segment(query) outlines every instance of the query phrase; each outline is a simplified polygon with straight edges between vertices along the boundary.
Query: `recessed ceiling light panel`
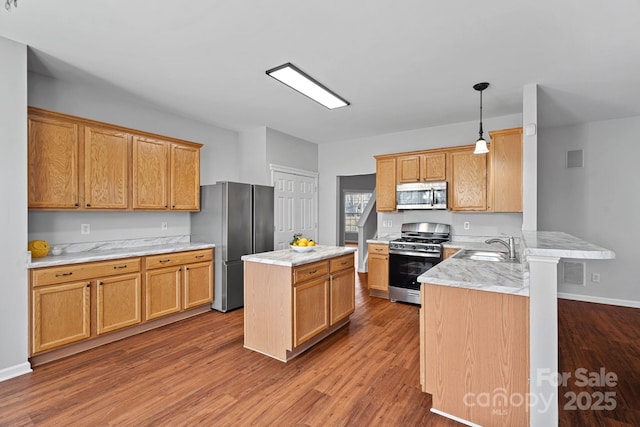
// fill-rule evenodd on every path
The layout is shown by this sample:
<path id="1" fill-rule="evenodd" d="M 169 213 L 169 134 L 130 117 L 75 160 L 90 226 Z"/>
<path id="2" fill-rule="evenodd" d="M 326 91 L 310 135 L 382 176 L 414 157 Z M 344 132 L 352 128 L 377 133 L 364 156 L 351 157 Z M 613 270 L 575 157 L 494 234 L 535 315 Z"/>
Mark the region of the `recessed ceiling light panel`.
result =
<path id="1" fill-rule="evenodd" d="M 342 107 L 349 105 L 349 102 L 345 100 L 305 73 L 291 63 L 287 63 L 266 71 L 266 74 L 285 84 L 295 90 L 310 98 L 328 108 L 331 109 Z"/>

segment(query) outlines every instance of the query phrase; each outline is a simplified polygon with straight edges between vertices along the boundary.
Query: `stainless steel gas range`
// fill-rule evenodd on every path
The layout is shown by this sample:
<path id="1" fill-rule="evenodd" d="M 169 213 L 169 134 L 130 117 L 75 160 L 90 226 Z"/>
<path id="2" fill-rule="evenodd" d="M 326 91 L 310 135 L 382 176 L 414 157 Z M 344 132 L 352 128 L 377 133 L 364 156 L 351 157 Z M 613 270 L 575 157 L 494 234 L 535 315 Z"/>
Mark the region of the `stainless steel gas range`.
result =
<path id="1" fill-rule="evenodd" d="M 442 243 L 448 241 L 450 237 L 450 225 L 446 224 L 420 222 L 422 223 L 406 223 L 401 226 L 401 238 L 390 241 L 389 246 L 389 297 L 391 301 L 401 301 L 420 305 L 420 285 L 417 281 L 418 276 L 442 261 Z"/>

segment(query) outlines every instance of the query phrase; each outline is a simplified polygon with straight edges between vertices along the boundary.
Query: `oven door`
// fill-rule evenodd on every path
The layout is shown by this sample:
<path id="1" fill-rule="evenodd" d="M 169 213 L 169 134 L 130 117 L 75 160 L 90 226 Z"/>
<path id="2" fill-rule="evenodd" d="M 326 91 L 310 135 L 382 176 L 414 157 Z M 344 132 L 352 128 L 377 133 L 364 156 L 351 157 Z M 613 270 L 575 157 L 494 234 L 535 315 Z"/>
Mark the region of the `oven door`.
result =
<path id="1" fill-rule="evenodd" d="M 441 261 L 439 256 L 434 257 L 408 254 L 389 253 L 389 286 L 392 287 L 416 290 L 420 290 L 420 284 L 417 280 L 418 276 L 425 272 Z"/>

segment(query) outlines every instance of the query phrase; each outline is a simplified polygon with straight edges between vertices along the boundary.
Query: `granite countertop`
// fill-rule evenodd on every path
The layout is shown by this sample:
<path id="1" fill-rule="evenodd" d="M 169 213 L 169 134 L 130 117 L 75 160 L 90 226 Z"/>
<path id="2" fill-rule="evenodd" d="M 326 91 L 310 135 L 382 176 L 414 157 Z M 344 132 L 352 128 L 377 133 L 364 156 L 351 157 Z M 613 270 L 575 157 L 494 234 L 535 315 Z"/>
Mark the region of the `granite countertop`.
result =
<path id="1" fill-rule="evenodd" d="M 28 264 L 26 268 L 34 268 L 47 267 L 124 258 L 186 251 L 202 249 L 214 248 L 216 244 L 184 241 L 183 239 L 174 241 L 169 240 L 141 241 L 97 242 L 82 244 L 77 244 L 67 248 L 67 250 L 75 250 L 72 252 L 67 252 L 61 255 L 55 256 L 50 254 L 45 257 L 32 259 Z"/>
<path id="2" fill-rule="evenodd" d="M 370 239 L 367 240 L 366 243 L 372 243 L 387 244 L 392 240 L 397 239 L 401 236 L 398 234 L 386 234 L 388 235 L 383 235 Z"/>
<path id="3" fill-rule="evenodd" d="M 309 263 L 352 253 L 356 251 L 356 247 L 340 247 L 332 246 L 318 245 L 308 252 L 297 252 L 291 249 L 285 249 L 262 253 L 245 255 L 241 257 L 243 261 L 285 266 L 290 267 Z"/>

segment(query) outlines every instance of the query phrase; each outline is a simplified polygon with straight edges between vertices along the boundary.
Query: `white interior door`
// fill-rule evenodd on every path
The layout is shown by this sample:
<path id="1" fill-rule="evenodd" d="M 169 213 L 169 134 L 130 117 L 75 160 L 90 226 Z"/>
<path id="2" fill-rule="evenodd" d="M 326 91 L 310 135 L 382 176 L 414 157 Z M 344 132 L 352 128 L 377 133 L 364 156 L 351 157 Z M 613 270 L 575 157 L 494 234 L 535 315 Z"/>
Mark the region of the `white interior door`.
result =
<path id="1" fill-rule="evenodd" d="M 279 170 L 272 170 L 275 202 L 275 220 L 274 245 L 275 249 L 282 249 L 287 248 L 295 233 L 302 233 L 303 236 L 317 241 L 317 174 L 313 173 L 304 174 L 305 171 Z"/>

